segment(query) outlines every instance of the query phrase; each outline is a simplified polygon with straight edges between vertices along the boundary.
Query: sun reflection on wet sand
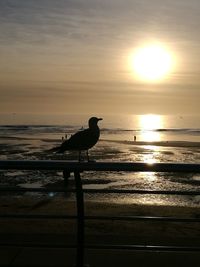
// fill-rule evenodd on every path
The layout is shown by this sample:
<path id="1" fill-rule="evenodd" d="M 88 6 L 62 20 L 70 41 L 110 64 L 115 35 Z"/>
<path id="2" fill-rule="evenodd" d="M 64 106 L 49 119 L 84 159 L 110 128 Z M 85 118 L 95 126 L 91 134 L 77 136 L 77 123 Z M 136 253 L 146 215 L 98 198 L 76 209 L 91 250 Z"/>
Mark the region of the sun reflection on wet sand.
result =
<path id="1" fill-rule="evenodd" d="M 145 154 L 143 157 L 143 162 L 145 163 L 149 163 L 147 164 L 151 165 L 156 162 L 156 158 L 155 160 L 154 154 Z"/>
<path id="2" fill-rule="evenodd" d="M 161 149 L 157 146 L 150 145 L 146 145 L 142 147 L 145 149 L 145 153 L 143 154 L 141 158 L 142 162 L 146 163 L 151 164 L 158 162 L 160 150 Z"/>
<path id="3" fill-rule="evenodd" d="M 146 172 L 146 178 L 149 182 L 153 182 L 153 181 L 157 180 L 157 178 L 155 172 Z"/>
<path id="4" fill-rule="evenodd" d="M 143 162 L 148 164 L 149 165 L 154 165 L 152 164 L 156 163 L 156 161 L 154 153 L 151 153 L 143 155 Z M 146 179 L 150 182 L 154 181 L 156 180 L 156 176 L 155 172 L 148 172 L 144 173 L 146 174 Z"/>

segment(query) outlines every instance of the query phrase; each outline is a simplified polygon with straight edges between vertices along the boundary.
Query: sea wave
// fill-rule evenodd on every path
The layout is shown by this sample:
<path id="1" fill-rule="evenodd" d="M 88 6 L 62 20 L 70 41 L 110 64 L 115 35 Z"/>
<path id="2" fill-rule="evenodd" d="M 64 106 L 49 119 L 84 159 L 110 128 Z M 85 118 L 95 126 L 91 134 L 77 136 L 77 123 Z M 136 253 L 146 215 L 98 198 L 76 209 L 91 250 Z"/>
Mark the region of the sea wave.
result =
<path id="1" fill-rule="evenodd" d="M 160 129 L 156 129 L 153 131 L 162 132 L 177 132 L 192 133 L 200 133 L 200 129 L 196 128 L 162 128 Z"/>
<path id="2" fill-rule="evenodd" d="M 0 133 L 3 134 L 3 133 L 10 134 L 18 134 L 18 133 L 22 134 L 33 133 L 31 134 L 40 133 L 64 133 L 67 131 L 75 131 L 77 127 L 70 125 L 63 126 L 49 125 L 10 125 L 1 125 L 0 128 Z"/>
<path id="3" fill-rule="evenodd" d="M 102 131 L 100 132 L 110 134 L 128 133 L 132 133 L 139 134 L 145 132 L 155 132 L 166 133 L 181 134 L 196 135 L 200 135 L 200 129 L 198 128 L 167 128 L 149 129 L 116 129 L 112 129 L 104 128 L 100 130 Z"/>
<path id="4" fill-rule="evenodd" d="M 147 129 L 133 129 L 111 128 L 101 128 L 101 134 L 103 139 L 111 139 L 116 140 L 114 139 L 125 140 L 132 140 L 133 136 L 137 136 L 137 141 L 144 141 L 147 139 L 144 139 L 146 134 L 148 135 L 157 134 L 153 137 L 157 138 L 158 133 L 161 138 L 157 140 L 164 140 L 195 141 L 199 141 L 200 135 L 200 128 L 169 128 Z M 17 138 L 24 139 L 49 139 L 62 139 L 62 137 L 69 136 L 82 129 L 87 128 L 87 126 L 84 127 L 71 125 L 11 125 L 0 125 L 0 138 L 3 139 Z"/>

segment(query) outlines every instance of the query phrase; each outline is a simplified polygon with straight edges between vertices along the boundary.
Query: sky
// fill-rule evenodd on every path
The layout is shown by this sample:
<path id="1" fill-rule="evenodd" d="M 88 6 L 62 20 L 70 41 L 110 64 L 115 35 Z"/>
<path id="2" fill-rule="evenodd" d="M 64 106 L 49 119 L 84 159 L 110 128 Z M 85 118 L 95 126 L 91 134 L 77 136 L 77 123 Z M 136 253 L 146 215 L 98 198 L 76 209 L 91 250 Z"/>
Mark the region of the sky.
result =
<path id="1" fill-rule="evenodd" d="M 198 115 L 200 110 L 199 106 L 200 92 L 200 0 L 122 0 L 0 0 L 0 9 L 0 114 L 103 114 L 144 114 L 148 113 L 161 114 L 191 114 Z M 157 42 L 163 44 L 173 56 L 174 67 L 166 78 L 158 82 L 137 81 L 130 66 L 130 56 L 136 48 L 147 45 L 153 42 Z"/>

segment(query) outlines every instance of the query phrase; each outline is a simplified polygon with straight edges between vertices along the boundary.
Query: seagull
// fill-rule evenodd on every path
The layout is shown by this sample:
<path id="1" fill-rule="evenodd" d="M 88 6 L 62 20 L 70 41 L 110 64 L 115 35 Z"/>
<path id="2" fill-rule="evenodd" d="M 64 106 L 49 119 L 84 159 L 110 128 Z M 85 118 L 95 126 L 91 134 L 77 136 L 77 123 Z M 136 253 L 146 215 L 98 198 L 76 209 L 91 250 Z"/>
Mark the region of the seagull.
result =
<path id="1" fill-rule="evenodd" d="M 77 132 L 68 139 L 63 142 L 60 146 L 53 148 L 49 151 L 57 152 L 58 153 L 62 153 L 66 151 L 78 151 L 79 153 L 79 163 L 81 160 L 81 151 L 82 151 L 86 150 L 87 154 L 87 159 L 89 163 L 89 157 L 88 150 L 94 146 L 98 141 L 100 136 L 100 130 L 98 126 L 98 121 L 102 120 L 102 118 L 92 117 L 91 117 L 88 122 L 89 128 Z"/>

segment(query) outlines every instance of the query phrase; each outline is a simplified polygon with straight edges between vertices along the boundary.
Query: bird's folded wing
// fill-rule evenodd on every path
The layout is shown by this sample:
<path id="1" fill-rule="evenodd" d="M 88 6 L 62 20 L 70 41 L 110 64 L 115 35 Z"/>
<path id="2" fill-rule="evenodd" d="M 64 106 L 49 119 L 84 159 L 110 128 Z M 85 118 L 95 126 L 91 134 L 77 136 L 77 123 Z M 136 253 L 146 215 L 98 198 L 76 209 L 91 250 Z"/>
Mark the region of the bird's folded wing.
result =
<path id="1" fill-rule="evenodd" d="M 86 150 L 93 146 L 97 141 L 97 139 L 95 135 L 90 129 L 87 129 L 83 131 L 80 131 L 71 136 L 70 139 L 66 140 L 61 146 L 61 149 L 72 150 Z"/>

